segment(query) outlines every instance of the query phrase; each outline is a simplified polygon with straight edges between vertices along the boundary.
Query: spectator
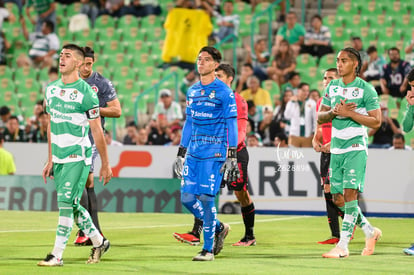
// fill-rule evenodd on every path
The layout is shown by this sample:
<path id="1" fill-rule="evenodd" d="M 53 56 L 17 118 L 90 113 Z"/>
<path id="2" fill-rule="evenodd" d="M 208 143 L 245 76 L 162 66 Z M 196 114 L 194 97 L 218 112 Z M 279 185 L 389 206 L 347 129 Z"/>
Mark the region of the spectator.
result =
<path id="1" fill-rule="evenodd" d="M 43 100 L 38 100 L 34 106 L 33 109 L 33 116 L 32 116 L 29 118 L 27 118 L 25 129 L 26 129 L 26 133 L 29 134 L 39 127 L 39 119 L 40 115 L 44 110 Z"/>
<path id="2" fill-rule="evenodd" d="M 13 115 L 14 116 L 11 116 L 7 122 L 7 126 L 4 131 L 4 138 L 6 142 L 25 142 L 27 141 L 27 137 L 24 130 L 20 129 L 19 126 L 19 122 L 18 117 Z"/>
<path id="3" fill-rule="evenodd" d="M 180 145 L 180 143 L 182 135 L 182 130 L 181 126 L 177 125 L 173 125 L 169 134 L 169 139 L 172 141 L 165 144 L 163 145 L 169 146 L 173 145 L 174 146 Z"/>
<path id="4" fill-rule="evenodd" d="M 372 144 L 368 145 L 368 148 L 388 148 L 392 146 L 393 142 L 393 137 L 395 134 L 399 134 L 403 133 L 397 120 L 389 117 L 388 114 L 388 108 L 381 103 L 380 105 L 382 114 L 381 125 L 378 129 L 370 129 L 368 132 L 368 136 L 373 136 L 373 140 Z"/>
<path id="5" fill-rule="evenodd" d="M 316 57 L 320 58 L 324 55 L 331 53 L 333 53 L 333 49 L 331 43 L 331 35 L 330 31 L 328 27 L 322 25 L 322 19 L 320 15 L 314 15 L 311 20 L 311 28 L 308 29 L 305 35 L 305 39 L 304 44 L 301 49 L 301 53 L 306 53 Z"/>
<path id="6" fill-rule="evenodd" d="M 315 89 L 312 89 L 311 91 L 310 89 L 309 98 L 314 100 L 315 102 L 319 102 L 318 101 L 320 98 L 321 97 L 319 91 Z"/>
<path id="7" fill-rule="evenodd" d="M 286 23 L 277 31 L 275 46 L 273 50 L 275 53 L 279 47 L 282 40 L 287 40 L 292 47 L 295 57 L 299 54 L 300 49 L 304 42 L 304 37 L 306 32 L 304 27 L 301 24 L 297 23 L 297 15 L 293 12 L 289 12 L 286 17 Z"/>
<path id="8" fill-rule="evenodd" d="M 126 127 L 127 129 L 127 133 L 124 137 L 123 142 L 124 145 L 135 145 L 138 139 L 138 128 L 134 121 L 132 121 L 128 123 Z"/>
<path id="9" fill-rule="evenodd" d="M 3 107 L 0 107 L 0 132 L 3 132 L 6 127 L 8 121 L 11 116 L 11 112 L 9 107 L 5 106 L 1 106 Z"/>
<path id="10" fill-rule="evenodd" d="M 260 147 L 262 146 L 261 139 L 260 135 L 257 133 L 253 133 L 247 136 L 247 146 L 250 147 Z"/>
<path id="11" fill-rule="evenodd" d="M 122 9 L 124 6 L 124 1 L 122 0 L 107 0 L 103 3 L 105 3 L 103 10 L 101 10 L 101 15 L 105 14 L 114 17 L 121 17 L 122 15 Z"/>
<path id="12" fill-rule="evenodd" d="M 147 128 L 143 128 L 145 127 L 138 129 L 138 134 L 136 140 L 136 145 L 148 145 L 148 132 Z"/>
<path id="13" fill-rule="evenodd" d="M 11 46 L 11 45 L 7 39 L 4 33 L 0 27 L 0 65 L 6 65 L 7 63 L 7 61 L 6 54 L 8 50 Z"/>
<path id="14" fill-rule="evenodd" d="M 411 151 L 412 149 L 411 147 L 405 144 L 405 138 L 403 134 L 402 133 L 398 133 L 393 135 L 393 146 L 390 147 L 389 150 L 404 150 Z"/>
<path id="15" fill-rule="evenodd" d="M 301 83 L 301 78 L 299 73 L 295 71 L 294 71 L 290 73 L 289 73 L 287 77 L 288 77 L 288 81 L 284 84 L 281 87 L 281 91 L 283 95 L 286 91 L 292 91 L 293 93 L 293 95 L 297 95 L 297 91 L 300 83 Z"/>
<path id="16" fill-rule="evenodd" d="M 183 119 L 183 115 L 181 107 L 179 103 L 175 102 L 172 98 L 171 91 L 167 89 L 163 89 L 159 91 L 160 98 L 160 102 L 158 102 L 155 108 L 152 119 L 156 120 L 159 114 L 162 114 L 166 116 L 167 120 L 167 126 L 170 127 L 175 124 L 180 125 Z"/>
<path id="17" fill-rule="evenodd" d="M 42 90 L 45 90 L 46 86 L 50 83 L 58 79 L 59 77 L 58 72 L 58 68 L 56 67 L 50 67 L 48 71 L 48 80 L 43 82 L 42 85 Z"/>
<path id="18" fill-rule="evenodd" d="M 102 9 L 102 4 L 100 0 L 81 0 L 82 5 L 81 8 L 80 13 L 83 14 L 87 15 L 90 20 L 91 24 L 91 27 L 94 28 L 95 21 L 99 14 L 101 9 Z"/>
<path id="19" fill-rule="evenodd" d="M 137 17 L 144 17 L 150 15 L 157 15 L 161 14 L 161 9 L 158 0 L 132 0 L 128 6 L 126 6 L 122 7 L 121 15 L 129 14 L 133 15 Z"/>
<path id="20" fill-rule="evenodd" d="M 15 15 L 9 12 L 7 8 L 5 8 L 5 5 L 3 0 L 0 0 L 0 32 L 3 28 L 2 27 L 3 21 L 9 21 L 14 22 L 15 20 Z"/>
<path id="21" fill-rule="evenodd" d="M 267 109 L 272 110 L 272 103 L 269 92 L 266 90 L 261 88 L 259 79 L 255 76 L 250 76 L 247 81 L 247 83 L 248 89 L 244 90 L 239 94 L 247 101 L 252 99 L 255 105 L 256 106 L 260 106 L 264 109 L 265 108 L 269 108 Z"/>
<path id="22" fill-rule="evenodd" d="M 17 59 L 17 63 L 18 67 L 35 65 L 35 67 L 46 68 L 51 67 L 54 61 L 58 56 L 57 51 L 60 47 L 60 42 L 58 37 L 54 32 L 54 25 L 52 21 L 45 20 L 42 24 L 41 32 L 30 33 L 28 32 L 24 18 L 22 17 L 20 21 L 25 39 L 29 41 L 32 45 L 29 51 L 29 57 L 25 56 L 21 56 Z"/>
<path id="23" fill-rule="evenodd" d="M 367 82 L 371 82 L 376 89 L 377 93 L 381 95 L 381 88 L 379 80 L 383 71 L 383 66 L 386 65 L 386 62 L 382 55 L 378 55 L 377 49 L 375 46 L 371 46 L 367 48 L 367 53 L 369 57 L 367 68 L 364 72 L 361 73 L 363 77 Z"/>
<path id="24" fill-rule="evenodd" d="M 154 124 L 151 128 L 150 132 L 148 136 L 148 144 L 151 145 L 163 145 L 171 141 L 169 137 L 169 136 L 171 129 L 168 125 L 168 123 L 166 115 L 159 113 Z"/>
<path id="25" fill-rule="evenodd" d="M 287 104 L 286 109 L 284 113 L 286 119 L 290 120 L 289 139 L 289 144 L 295 147 L 312 147 L 312 141 L 316 123 L 316 103 L 313 99 L 308 99 L 309 93 L 309 85 L 306 83 L 300 83 L 297 96 L 292 96 L 290 100 Z"/>
<path id="26" fill-rule="evenodd" d="M 414 67 L 414 30 L 412 30 L 411 37 L 411 39 L 407 42 L 407 46 L 405 48 L 405 60 L 410 63 L 410 66 Z"/>
<path id="27" fill-rule="evenodd" d="M 38 120 L 39 126 L 33 129 L 30 135 L 30 141 L 34 143 L 47 143 L 48 141 L 47 132 L 47 128 L 49 124 L 48 114 L 47 113 L 42 111 L 38 116 Z"/>
<path id="28" fill-rule="evenodd" d="M 13 157 L 11 153 L 9 152 L 3 147 L 5 139 L 4 140 L 4 136 L 0 131 L 0 175 L 13 175 L 16 171 L 16 169 Z"/>
<path id="29" fill-rule="evenodd" d="M 236 92 L 240 93 L 244 90 L 248 89 L 247 84 L 247 80 L 250 76 L 254 75 L 254 70 L 252 64 L 248 63 L 246 63 L 242 66 L 240 75 L 236 83 Z"/>
<path id="30" fill-rule="evenodd" d="M 188 88 L 198 81 L 199 81 L 199 77 L 198 73 L 194 70 L 190 70 L 184 77 L 181 84 L 180 89 L 181 92 L 185 95 L 186 95 Z"/>
<path id="31" fill-rule="evenodd" d="M 253 101 L 254 100 L 247 100 L 248 110 L 248 124 L 250 127 L 250 131 L 246 130 L 246 133 L 251 133 L 251 132 L 255 133 L 259 133 L 260 131 L 260 125 L 262 124 L 263 118 L 263 114 L 262 110 L 260 106 L 256 107 Z M 263 131 L 260 135 L 264 135 Z"/>
<path id="32" fill-rule="evenodd" d="M 106 130 L 104 130 L 104 135 L 105 141 L 108 146 L 122 146 L 124 145 L 120 142 L 115 140 L 113 140 L 111 132 L 110 132 Z"/>
<path id="33" fill-rule="evenodd" d="M 290 147 L 288 143 L 288 138 L 286 134 L 281 132 L 274 137 L 274 146 L 280 148 L 286 148 Z"/>
<path id="34" fill-rule="evenodd" d="M 218 42 L 222 40 L 228 36 L 232 34 L 238 37 L 238 31 L 240 23 L 240 19 L 238 14 L 233 13 L 234 9 L 234 5 L 232 0 L 225 0 L 223 5 L 224 15 L 222 15 L 216 11 L 212 12 L 216 18 L 216 23 L 219 27 L 215 34 L 216 40 Z M 229 42 L 233 41 L 233 38 L 226 41 Z"/>
<path id="35" fill-rule="evenodd" d="M 260 126 L 261 129 L 264 130 L 269 129 L 268 137 L 269 135 L 269 142 L 273 142 L 275 137 L 280 133 L 288 134 L 289 128 L 288 120 L 286 120 L 284 116 L 284 112 L 286 108 L 287 103 L 293 95 L 293 91 L 288 90 L 283 94 L 282 103 L 276 107 L 270 119 L 266 116 L 264 118 Z"/>
<path id="36" fill-rule="evenodd" d="M 51 22 L 55 27 L 56 23 L 56 2 L 52 0 L 29 0 L 27 1 L 26 10 L 26 15 L 33 25 L 36 25 L 35 30 L 35 32 L 40 32 L 42 31 L 44 22 Z M 33 6 L 37 14 L 37 21 L 35 21 L 32 17 L 30 13 L 30 7 Z M 22 16 L 20 21 L 24 20 Z"/>
<path id="37" fill-rule="evenodd" d="M 267 49 L 266 39 L 260 38 L 255 42 L 254 47 L 254 52 L 253 52 L 248 44 L 245 45 L 245 49 L 247 50 L 247 54 L 246 63 L 248 63 L 253 64 L 254 74 L 255 75 L 262 81 L 268 79 L 268 75 L 267 70 L 269 62 L 270 54 Z"/>
<path id="38" fill-rule="evenodd" d="M 403 98 L 406 93 L 408 85 L 408 81 L 406 77 L 410 71 L 411 67 L 408 62 L 404 61 L 400 59 L 400 52 L 398 48 L 394 47 L 388 50 L 388 55 L 391 63 L 384 65 L 380 80 L 381 82 L 381 89 L 383 94 L 388 94 L 394 97 L 399 98 Z"/>
<path id="39" fill-rule="evenodd" d="M 357 50 L 359 53 L 361 57 L 362 63 L 361 71 L 365 71 L 368 64 L 369 58 L 368 54 L 367 53 L 364 49 L 363 47 L 363 43 L 360 37 L 352 37 L 351 40 L 351 47 Z"/>
<path id="40" fill-rule="evenodd" d="M 279 46 L 275 54 L 273 59 L 272 64 L 267 70 L 268 76 L 280 85 L 284 84 L 287 80 L 288 74 L 292 72 L 296 69 L 296 59 L 289 43 L 286 39 L 279 42 Z"/>

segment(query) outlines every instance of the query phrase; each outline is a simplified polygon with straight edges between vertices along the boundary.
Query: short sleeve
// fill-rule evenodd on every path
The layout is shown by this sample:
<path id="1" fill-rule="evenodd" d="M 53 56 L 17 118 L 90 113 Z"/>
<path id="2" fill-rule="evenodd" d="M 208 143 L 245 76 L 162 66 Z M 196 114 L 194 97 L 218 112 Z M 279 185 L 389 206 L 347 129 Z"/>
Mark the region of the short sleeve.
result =
<path id="1" fill-rule="evenodd" d="M 367 83 L 364 90 L 364 99 L 366 107 L 367 112 L 378 109 L 380 108 L 378 95 L 376 91 L 373 86 Z"/>
<path id="2" fill-rule="evenodd" d="M 328 83 L 328 85 L 325 89 L 323 93 L 323 97 L 321 103 L 321 105 L 325 105 L 329 107 L 331 107 L 331 100 L 329 94 L 329 90 L 330 86 Z"/>
<path id="3" fill-rule="evenodd" d="M 227 118 L 232 118 L 237 117 L 237 107 L 234 93 L 229 89 L 227 89 L 223 97 L 223 107 L 225 111 L 224 113 L 224 117 Z"/>

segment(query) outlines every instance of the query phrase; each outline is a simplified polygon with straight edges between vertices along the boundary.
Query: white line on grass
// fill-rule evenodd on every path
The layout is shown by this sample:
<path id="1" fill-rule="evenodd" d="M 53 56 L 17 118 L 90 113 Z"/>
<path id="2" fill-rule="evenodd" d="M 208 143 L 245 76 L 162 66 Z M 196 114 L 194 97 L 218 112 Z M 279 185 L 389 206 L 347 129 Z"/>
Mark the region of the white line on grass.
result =
<path id="1" fill-rule="evenodd" d="M 105 230 L 114 230 L 135 229 L 141 229 L 156 228 L 175 227 L 188 226 L 192 226 L 192 224 L 166 224 L 162 225 L 154 225 L 140 226 L 116 227 L 105 227 Z M 258 219 L 254 221 L 257 223 L 261 223 L 270 222 L 281 221 L 299 219 L 312 217 L 310 216 L 292 216 L 288 217 L 279 218 L 263 219 Z M 22 233 L 43 232 L 52 232 L 57 230 L 55 229 L 29 229 L 25 230 L 0 230 L 0 233 Z M 228 222 L 228 224 L 233 224 L 231 225 L 239 224 L 243 224 L 241 223 L 243 222 L 240 221 L 236 222 Z"/>

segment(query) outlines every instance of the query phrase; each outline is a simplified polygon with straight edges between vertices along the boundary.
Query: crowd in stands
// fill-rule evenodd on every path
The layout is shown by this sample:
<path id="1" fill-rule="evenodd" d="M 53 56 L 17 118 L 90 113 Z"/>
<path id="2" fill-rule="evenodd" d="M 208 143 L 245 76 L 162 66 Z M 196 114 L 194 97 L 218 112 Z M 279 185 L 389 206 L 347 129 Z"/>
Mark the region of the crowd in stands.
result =
<path id="1" fill-rule="evenodd" d="M 248 146 L 285 146 L 311 147 L 311 139 L 316 121 L 315 105 L 317 100 L 323 95 L 320 72 L 335 66 L 335 52 L 343 46 L 352 46 L 361 53 L 363 64 L 360 77 L 372 83 L 382 100 L 383 122 L 379 130 L 368 129 L 368 134 L 371 138 L 371 148 L 403 148 L 397 143 L 402 140 L 410 145 L 411 137 L 405 141 L 400 125 L 403 110 L 406 104 L 404 97 L 409 86 L 405 77 L 414 64 L 414 30 L 403 49 L 400 44 L 383 49 L 351 32 L 348 40 L 338 46 L 332 38 L 337 36 L 336 29 L 325 24 L 326 20 L 319 15 L 312 15 L 306 25 L 300 23 L 297 13 L 286 10 L 286 3 L 292 5 L 294 1 L 282 1 L 275 11 L 277 24 L 269 47 L 269 37 L 257 35 L 252 49 L 249 43 L 239 43 L 243 52 L 243 59 L 238 66 L 238 74 L 233 89 L 248 101 L 249 125 L 247 140 Z M 58 78 L 57 61 L 58 52 L 66 38 L 60 35 L 58 9 L 64 4 L 48 0 L 28 0 L 23 7 L 20 0 L 9 0 L 18 8 L 6 8 L 4 0 L 0 0 L 0 65 L 5 65 L 16 73 L 19 68 L 34 68 L 39 71 L 46 71 L 47 75 L 41 81 L 40 95 L 46 84 Z M 170 6 L 159 0 L 105 0 L 82 0 L 78 12 L 87 16 L 91 27 L 97 29 L 97 19 L 108 14 L 118 20 L 123 17 L 132 16 L 139 18 L 154 16 L 164 19 L 169 9 L 176 7 L 190 9 L 203 9 L 211 16 L 214 28 L 209 40 L 216 44 L 229 36 L 238 37 L 245 17 L 238 8 L 241 4 L 249 6 L 249 11 L 254 12 L 263 1 L 249 0 L 186 0 L 168 1 Z M 193 67 L 182 69 L 178 99 L 172 86 L 158 90 L 146 123 L 135 121 L 133 116 L 124 117 L 126 127 L 114 133 L 110 127 L 105 133 L 108 145 L 179 145 L 185 114 L 183 99 L 188 88 L 199 79 Z M 17 113 L 11 105 L 0 106 L 0 128 L 6 142 L 47 142 L 46 130 L 47 121 L 40 96 L 33 101 L 33 112 Z M 103 75 L 114 81 L 120 97 L 125 105 L 131 100 L 124 95 L 123 88 L 127 86 L 122 79 L 116 79 L 117 74 L 105 75 L 106 68 Z M 21 36 L 5 35 L 3 21 L 18 23 Z M 26 52 L 17 52 L 12 46 L 27 42 L 29 46 Z M 315 63 L 310 67 L 303 63 L 304 59 Z M 157 72 L 158 68 L 150 68 L 148 75 Z M 157 63 L 149 63 L 148 67 L 156 67 Z M 15 84 L 25 79 L 17 79 L 15 74 Z M 139 83 L 146 82 L 139 77 Z M 17 98 L 20 92 L 16 87 Z M 157 41 L 149 41 L 154 45 Z M 132 82 L 132 88 L 137 86 Z"/>

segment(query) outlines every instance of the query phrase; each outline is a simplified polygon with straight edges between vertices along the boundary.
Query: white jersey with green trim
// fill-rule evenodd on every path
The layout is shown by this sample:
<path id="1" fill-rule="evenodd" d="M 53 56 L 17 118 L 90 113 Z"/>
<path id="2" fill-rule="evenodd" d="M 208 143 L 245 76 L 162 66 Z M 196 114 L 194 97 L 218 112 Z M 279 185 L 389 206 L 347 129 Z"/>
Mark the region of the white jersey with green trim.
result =
<path id="1" fill-rule="evenodd" d="M 346 103 L 356 103 L 356 112 L 363 115 L 368 115 L 368 112 L 380 108 L 379 104 L 378 95 L 373 86 L 357 76 L 354 81 L 346 85 L 343 83 L 342 78 L 333 80 L 328 85 L 325 90 L 322 104 L 327 106 L 333 109 L 336 104 L 340 104 L 340 100 L 346 99 Z M 340 154 L 352 151 L 358 151 L 365 150 L 367 153 L 367 143 L 368 139 L 366 127 L 350 118 L 338 116 L 332 120 L 332 123 L 331 154 Z"/>
<path id="2" fill-rule="evenodd" d="M 88 135 L 89 125 L 89 121 L 99 117 L 99 102 L 96 94 L 88 84 L 84 80 L 80 79 L 73 83 L 65 84 L 59 79 L 49 84 L 46 88 L 45 94 L 46 104 L 46 111 L 50 114 L 51 120 L 50 127 L 51 131 L 52 159 L 54 163 L 64 163 L 84 161 L 86 165 L 90 165 L 92 152 L 91 145 Z"/>

